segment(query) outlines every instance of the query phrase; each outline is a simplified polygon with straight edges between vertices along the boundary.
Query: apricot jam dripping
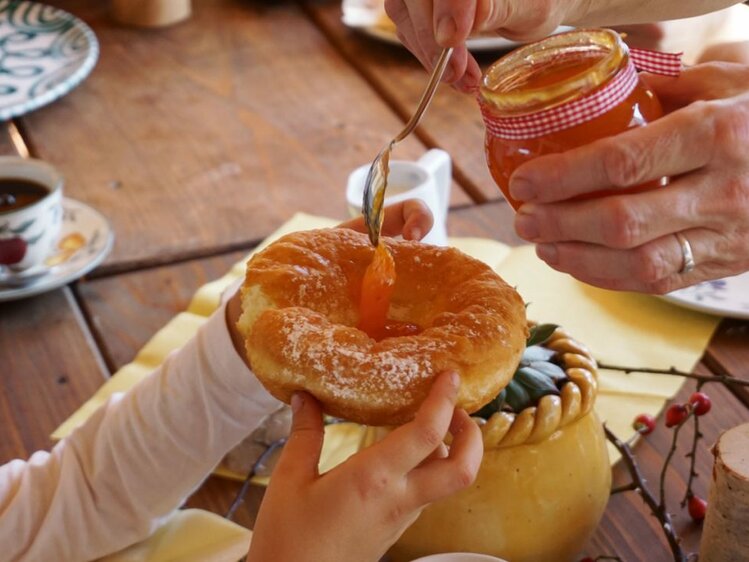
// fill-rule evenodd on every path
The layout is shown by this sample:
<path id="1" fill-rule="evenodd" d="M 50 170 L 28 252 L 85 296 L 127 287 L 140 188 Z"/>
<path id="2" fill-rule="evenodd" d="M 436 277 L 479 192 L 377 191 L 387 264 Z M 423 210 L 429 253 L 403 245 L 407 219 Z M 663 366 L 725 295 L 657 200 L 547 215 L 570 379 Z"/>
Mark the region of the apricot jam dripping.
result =
<path id="1" fill-rule="evenodd" d="M 358 328 L 366 333 L 372 338 L 378 341 L 386 338 L 404 336 L 419 333 L 422 329 L 414 324 L 393 320 L 387 318 L 391 299 L 395 286 L 396 275 L 394 259 L 381 240 L 376 248 L 371 262 L 365 272 L 362 283 L 359 307 L 360 316 Z"/>

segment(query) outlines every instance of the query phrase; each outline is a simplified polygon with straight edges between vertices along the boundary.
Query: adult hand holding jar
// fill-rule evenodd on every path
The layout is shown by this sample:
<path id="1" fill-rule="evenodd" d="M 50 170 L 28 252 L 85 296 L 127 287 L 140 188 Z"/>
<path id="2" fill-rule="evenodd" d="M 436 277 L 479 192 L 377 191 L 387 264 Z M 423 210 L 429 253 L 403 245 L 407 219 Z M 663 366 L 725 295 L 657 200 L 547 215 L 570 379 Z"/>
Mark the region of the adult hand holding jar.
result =
<path id="1" fill-rule="evenodd" d="M 487 154 L 491 173 L 517 211 L 516 230 L 521 237 L 537 244 L 537 254 L 553 267 L 591 284 L 610 289 L 662 293 L 707 280 L 749 271 L 749 157 L 743 148 L 749 143 L 749 68 L 740 65 L 718 64 L 696 66 L 675 79 L 650 75 L 637 79 L 626 100 L 620 95 L 602 116 L 581 125 L 568 118 L 562 130 L 520 131 L 527 136 L 539 138 L 537 145 L 513 145 L 513 132 L 491 124 L 524 116 L 564 105 L 570 108 L 570 99 L 554 99 L 560 85 L 575 80 L 562 75 L 546 73 L 556 85 L 544 93 L 546 106 L 527 108 L 517 101 L 485 111 L 492 96 L 485 96 L 487 80 L 501 86 L 501 72 L 494 79 L 491 68 L 483 79 L 470 70 L 470 60 L 449 77 L 463 89 L 477 91 L 481 82 L 482 107 L 487 125 Z M 511 29 L 516 37 L 548 32 L 547 23 L 625 24 L 692 15 L 727 6 L 730 1 L 712 0 L 703 2 L 666 0 L 635 5 L 631 0 L 611 0 L 604 2 L 561 3 L 532 0 L 488 3 L 408 0 L 385 0 L 391 16 L 401 28 L 400 37 L 409 47 L 416 42 L 422 61 L 430 61 L 428 34 L 437 46 L 440 23 L 446 16 L 456 17 L 459 45 L 472 29 Z M 610 76 L 598 77 L 584 89 L 571 88 L 569 94 L 595 98 L 623 74 L 624 65 Z M 651 100 L 661 99 L 665 115 Z M 537 11 L 539 19 L 520 17 Z"/>
<path id="2" fill-rule="evenodd" d="M 396 25 L 398 37 L 427 69 L 431 70 L 443 47 L 455 47 L 443 80 L 464 91 L 472 91 L 477 88 L 481 77 L 481 71 L 476 61 L 465 48 L 465 41 L 471 33 L 494 33 L 515 40 L 535 40 L 550 34 L 558 25 L 591 26 L 645 23 L 700 15 L 740 3 L 740 0 L 607 0 L 385 0 L 386 12 Z"/>
<path id="3" fill-rule="evenodd" d="M 552 267 L 586 282 L 603 288 L 661 294 L 702 281 L 738 274 L 749 270 L 749 139 L 749 66 L 726 63 L 708 63 L 689 68 L 676 78 L 648 75 L 643 78 L 660 99 L 666 115 L 653 123 L 558 154 L 545 155 L 520 165 L 509 179 L 509 194 L 520 203 L 515 225 L 519 236 L 537 244 L 537 254 Z M 670 185 L 636 193 L 626 192 L 627 188 L 653 181 L 669 175 Z M 579 198 L 603 190 L 614 190 L 606 197 Z"/>

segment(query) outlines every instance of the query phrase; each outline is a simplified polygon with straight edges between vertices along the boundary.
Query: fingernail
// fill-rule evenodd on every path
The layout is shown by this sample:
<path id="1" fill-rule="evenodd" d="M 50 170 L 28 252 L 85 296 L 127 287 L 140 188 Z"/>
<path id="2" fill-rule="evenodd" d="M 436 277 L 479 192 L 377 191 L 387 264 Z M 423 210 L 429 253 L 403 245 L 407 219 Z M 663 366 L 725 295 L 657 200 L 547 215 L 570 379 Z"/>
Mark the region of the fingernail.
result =
<path id="1" fill-rule="evenodd" d="M 422 237 L 422 230 L 417 227 L 411 229 L 410 236 L 411 240 L 415 240 L 417 241 L 421 239 Z"/>
<path id="2" fill-rule="evenodd" d="M 453 371 L 449 373 L 449 380 L 452 387 L 457 389 L 460 383 L 460 378 L 458 374 L 458 373 Z"/>
<path id="3" fill-rule="evenodd" d="M 453 17 L 449 16 L 444 16 L 438 20 L 436 31 L 436 42 L 445 47 L 450 41 L 452 41 L 457 31 L 457 26 Z"/>
<path id="4" fill-rule="evenodd" d="M 511 178 L 509 188 L 511 196 L 515 199 L 521 201 L 533 201 L 537 196 L 535 185 L 525 178 Z"/>
<path id="5" fill-rule="evenodd" d="M 293 413 L 298 413 L 304 405 L 304 397 L 299 393 L 297 392 L 292 395 L 291 400 L 291 408 Z"/>
<path id="6" fill-rule="evenodd" d="M 536 252 L 537 256 L 549 265 L 553 265 L 557 264 L 559 256 L 558 255 L 558 250 L 556 244 L 538 244 L 536 247 Z"/>
<path id="7" fill-rule="evenodd" d="M 523 205 L 519 210 L 515 218 L 515 229 L 518 235 L 527 240 L 532 241 L 539 237 L 539 230 L 537 218 L 531 214 L 532 210 L 529 205 Z"/>

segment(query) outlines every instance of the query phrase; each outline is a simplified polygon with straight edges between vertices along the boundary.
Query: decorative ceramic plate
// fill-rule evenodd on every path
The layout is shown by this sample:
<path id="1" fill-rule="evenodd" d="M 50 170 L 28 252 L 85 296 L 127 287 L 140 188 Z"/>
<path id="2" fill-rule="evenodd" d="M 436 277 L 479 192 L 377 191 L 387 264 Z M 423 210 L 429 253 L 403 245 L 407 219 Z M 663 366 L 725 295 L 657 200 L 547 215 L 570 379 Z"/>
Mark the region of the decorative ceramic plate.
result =
<path id="1" fill-rule="evenodd" d="M 402 45 L 396 34 L 395 27 L 384 11 L 383 0 L 342 0 L 342 20 L 344 24 L 365 34 L 385 42 L 397 45 Z M 492 35 L 482 35 L 469 38 L 466 42 L 467 47 L 471 52 L 494 51 L 515 48 L 523 43 Z M 571 29 L 570 27 L 560 26 L 555 33 L 557 33 Z"/>
<path id="2" fill-rule="evenodd" d="M 661 297 L 668 301 L 692 309 L 716 315 L 744 319 L 749 319 L 749 272 L 738 275 L 717 280 L 703 282 L 696 285 L 675 291 Z"/>
<path id="3" fill-rule="evenodd" d="M 97 211 L 85 204 L 68 198 L 63 198 L 63 220 L 60 238 L 45 262 L 51 269 L 48 274 L 20 287 L 0 286 L 0 302 L 25 298 L 58 288 L 84 275 L 100 264 L 112 248 L 114 237 L 113 232 L 107 220 Z"/>
<path id="4" fill-rule="evenodd" d="M 80 83 L 92 70 L 98 57 L 99 47 L 93 31 L 84 23 L 69 13 L 54 7 L 26 1 L 0 0 L 0 121 L 21 115 L 45 105 L 63 96 Z"/>

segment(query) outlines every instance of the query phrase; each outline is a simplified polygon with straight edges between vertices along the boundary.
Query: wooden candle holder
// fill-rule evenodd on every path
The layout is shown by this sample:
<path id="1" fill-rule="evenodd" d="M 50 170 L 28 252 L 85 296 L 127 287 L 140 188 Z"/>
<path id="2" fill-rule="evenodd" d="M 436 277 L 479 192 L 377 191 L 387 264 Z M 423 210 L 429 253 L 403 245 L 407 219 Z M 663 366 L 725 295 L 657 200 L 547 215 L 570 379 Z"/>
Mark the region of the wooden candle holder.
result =
<path id="1" fill-rule="evenodd" d="M 732 428 L 722 434 L 713 449 L 715 461 L 712 473 L 712 483 L 709 495 L 707 512 L 704 524 L 699 558 L 700 562 L 734 562 L 742 560 L 749 560 L 749 423 Z"/>
<path id="2" fill-rule="evenodd" d="M 113 18 L 123 24 L 141 27 L 162 27 L 174 24 L 187 19 L 191 13 L 191 0 L 111 0 L 111 13 Z"/>

